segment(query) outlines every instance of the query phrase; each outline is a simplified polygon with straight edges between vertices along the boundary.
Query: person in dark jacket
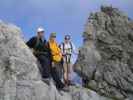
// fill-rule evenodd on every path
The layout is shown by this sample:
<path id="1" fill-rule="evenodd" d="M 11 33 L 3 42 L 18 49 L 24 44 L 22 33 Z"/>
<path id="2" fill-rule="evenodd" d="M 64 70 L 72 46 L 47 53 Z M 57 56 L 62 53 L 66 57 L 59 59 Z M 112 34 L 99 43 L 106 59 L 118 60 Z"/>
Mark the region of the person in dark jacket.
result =
<path id="1" fill-rule="evenodd" d="M 33 53 L 37 58 L 40 63 L 41 67 L 40 66 L 40 71 L 43 79 L 46 79 L 51 77 L 50 73 L 51 61 L 51 56 L 50 49 L 48 48 L 46 39 L 44 39 L 44 29 L 40 27 L 37 29 L 37 36 L 32 37 L 26 44 L 28 45 L 28 47 L 32 49 Z"/>
<path id="2" fill-rule="evenodd" d="M 26 44 L 32 49 L 34 54 L 37 58 L 41 65 L 41 68 L 39 68 L 42 76 L 43 81 L 49 84 L 49 82 L 48 82 L 51 77 L 52 77 L 55 82 L 57 88 L 59 89 L 63 89 L 65 85 L 62 83 L 57 72 L 53 67 L 52 69 L 52 62 L 53 56 L 52 58 L 51 50 L 49 46 L 49 44 L 46 40 L 45 38 L 44 40 L 44 29 L 40 27 L 40 28 L 37 29 L 37 36 L 32 37 Z"/>

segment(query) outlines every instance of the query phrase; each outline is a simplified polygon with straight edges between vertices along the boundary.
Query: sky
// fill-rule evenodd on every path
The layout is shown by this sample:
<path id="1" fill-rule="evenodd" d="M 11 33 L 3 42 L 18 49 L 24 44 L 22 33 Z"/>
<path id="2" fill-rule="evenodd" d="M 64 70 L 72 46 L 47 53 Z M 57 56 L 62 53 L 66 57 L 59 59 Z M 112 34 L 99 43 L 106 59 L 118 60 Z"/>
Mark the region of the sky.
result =
<path id="1" fill-rule="evenodd" d="M 2 20 L 9 23 L 12 23 L 18 26 L 22 29 L 23 35 L 25 39 L 26 40 L 35 35 L 37 27 L 41 26 L 44 27 L 45 31 L 46 38 L 48 39 L 50 33 L 52 32 L 56 32 L 57 34 L 57 40 L 59 44 L 63 39 L 65 34 L 69 34 L 72 35 L 72 39 L 73 41 L 76 45 L 78 47 L 82 45 L 82 33 L 84 30 L 84 26 L 89 16 L 90 12 L 95 12 L 100 10 L 100 6 L 103 5 L 111 5 L 118 8 L 122 11 L 126 13 L 132 20 L 133 16 L 133 0 L 0 0 L 0 20 Z"/>

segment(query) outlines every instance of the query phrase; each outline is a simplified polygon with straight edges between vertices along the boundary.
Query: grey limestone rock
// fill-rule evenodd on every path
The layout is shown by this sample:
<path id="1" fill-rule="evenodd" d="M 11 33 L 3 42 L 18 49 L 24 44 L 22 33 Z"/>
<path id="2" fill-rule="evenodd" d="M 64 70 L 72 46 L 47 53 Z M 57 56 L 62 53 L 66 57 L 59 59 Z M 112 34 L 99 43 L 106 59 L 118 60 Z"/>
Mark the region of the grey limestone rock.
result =
<path id="1" fill-rule="evenodd" d="M 87 87 L 88 87 L 94 90 L 99 93 L 107 96 L 110 97 L 122 100 L 126 98 L 129 98 L 129 100 L 132 100 L 133 94 L 133 37 L 133 27 L 132 20 L 131 20 L 122 12 L 118 9 L 110 6 L 102 6 L 100 12 L 92 13 L 91 13 L 87 23 L 86 26 L 84 34 L 83 33 L 84 45 L 80 48 L 80 53 L 74 67 L 76 72 L 81 76 L 85 78 Z"/>

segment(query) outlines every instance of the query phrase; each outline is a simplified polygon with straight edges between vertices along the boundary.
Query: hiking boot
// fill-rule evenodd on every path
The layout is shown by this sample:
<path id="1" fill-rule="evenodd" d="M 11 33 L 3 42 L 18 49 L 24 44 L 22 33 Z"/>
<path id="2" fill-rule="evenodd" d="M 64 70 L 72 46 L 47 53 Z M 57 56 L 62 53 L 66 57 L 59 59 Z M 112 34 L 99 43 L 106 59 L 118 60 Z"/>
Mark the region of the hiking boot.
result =
<path id="1" fill-rule="evenodd" d="M 48 85 L 50 85 L 50 78 L 42 78 L 42 81 Z"/>
<path id="2" fill-rule="evenodd" d="M 68 92 L 69 92 L 69 88 L 70 87 L 66 86 L 65 87 L 61 89 L 61 91 Z"/>
<path id="3" fill-rule="evenodd" d="M 68 81 L 68 86 L 75 86 L 75 83 L 69 80 Z"/>

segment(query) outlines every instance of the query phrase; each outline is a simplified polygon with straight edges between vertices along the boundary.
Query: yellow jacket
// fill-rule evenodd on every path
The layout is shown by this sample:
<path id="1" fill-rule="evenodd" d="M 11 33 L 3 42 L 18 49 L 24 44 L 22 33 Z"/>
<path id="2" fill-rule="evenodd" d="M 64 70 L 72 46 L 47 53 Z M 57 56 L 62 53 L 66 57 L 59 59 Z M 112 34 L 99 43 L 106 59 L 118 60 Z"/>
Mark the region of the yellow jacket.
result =
<path id="1" fill-rule="evenodd" d="M 62 58 L 61 50 L 55 40 L 54 42 L 53 42 L 49 40 L 49 46 L 51 50 L 53 61 L 58 62 L 60 62 Z"/>

